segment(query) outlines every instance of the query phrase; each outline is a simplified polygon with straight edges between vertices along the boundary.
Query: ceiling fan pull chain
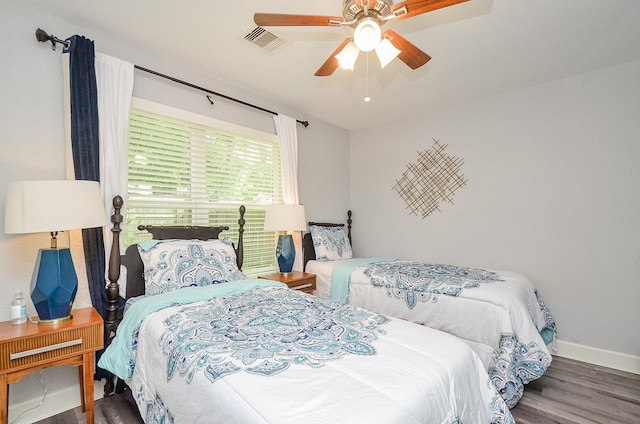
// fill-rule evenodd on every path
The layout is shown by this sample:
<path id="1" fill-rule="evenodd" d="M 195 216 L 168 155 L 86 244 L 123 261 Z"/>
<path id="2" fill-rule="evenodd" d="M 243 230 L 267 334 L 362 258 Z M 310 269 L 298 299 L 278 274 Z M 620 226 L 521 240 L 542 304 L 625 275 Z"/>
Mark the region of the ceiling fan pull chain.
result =
<path id="1" fill-rule="evenodd" d="M 364 101 L 368 103 L 369 101 L 370 103 L 371 99 L 369 95 L 369 53 L 371 52 L 366 52 L 366 95 L 364 99 Z"/>

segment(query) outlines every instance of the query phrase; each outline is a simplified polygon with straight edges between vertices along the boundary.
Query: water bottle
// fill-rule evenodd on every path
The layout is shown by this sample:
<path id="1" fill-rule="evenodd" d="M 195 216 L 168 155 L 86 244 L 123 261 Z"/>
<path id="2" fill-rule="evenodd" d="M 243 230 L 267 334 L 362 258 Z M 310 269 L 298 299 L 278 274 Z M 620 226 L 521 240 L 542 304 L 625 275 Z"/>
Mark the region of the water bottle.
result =
<path id="1" fill-rule="evenodd" d="M 21 290 L 16 290 L 11 304 L 11 318 L 13 324 L 20 324 L 26 322 L 27 318 L 26 304 Z"/>

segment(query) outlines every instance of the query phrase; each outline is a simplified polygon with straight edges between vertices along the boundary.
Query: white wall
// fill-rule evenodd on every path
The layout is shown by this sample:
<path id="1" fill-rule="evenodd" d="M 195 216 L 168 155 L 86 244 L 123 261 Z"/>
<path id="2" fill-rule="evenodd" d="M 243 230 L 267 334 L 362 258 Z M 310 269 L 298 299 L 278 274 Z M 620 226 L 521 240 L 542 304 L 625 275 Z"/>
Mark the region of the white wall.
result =
<path id="1" fill-rule="evenodd" d="M 637 268 L 640 256 L 640 61 L 537 86 L 446 110 L 424 113 L 394 123 L 353 133 L 351 154 L 352 206 L 354 213 L 354 251 L 359 256 L 398 256 L 403 258 L 516 271 L 528 276 L 537 287 L 556 318 L 560 339 L 574 347 L 583 346 L 611 352 L 630 362 L 635 370 L 640 370 L 640 307 L 640 280 Z M 454 204 L 444 203 L 438 211 L 423 219 L 409 213 L 404 202 L 392 189 L 408 164 L 416 160 L 417 152 L 430 148 L 433 137 L 446 145 L 449 155 L 465 158 L 462 171 L 469 183 L 455 193 Z"/>
<path id="2" fill-rule="evenodd" d="M 63 39 L 74 34 L 85 35 L 95 41 L 97 50 L 236 98 L 310 122 L 308 129 L 298 125 L 299 140 L 300 200 L 306 207 L 309 220 L 328 216 L 339 216 L 349 207 L 349 132 L 312 117 L 301 115 L 296 111 L 219 80 L 179 65 L 85 29 L 26 8 L 17 2 L 0 2 L 0 37 L 5 45 L 0 72 L 0 208 L 4 211 L 5 184 L 10 181 L 28 179 L 61 179 L 65 177 L 64 163 L 61 67 L 61 46 L 53 53 L 50 43 L 38 43 L 34 31 L 39 27 Z M 136 70 L 134 95 L 269 132 L 275 132 L 272 115 L 214 97 L 215 106 L 211 106 L 202 93 Z M 48 234 L 24 235 L 4 235 L 4 218 L 0 223 L 0 284 L 5 294 L 0 302 L 0 320 L 10 320 L 10 296 L 16 288 L 28 293 L 37 250 L 50 244 Z M 43 376 L 49 393 L 43 407 L 23 417 L 19 422 L 29 422 L 78 405 L 77 372 L 69 367 L 59 367 L 43 371 Z M 43 393 L 37 372 L 10 386 L 10 420 L 14 419 L 20 411 L 38 403 Z M 55 396 L 56 392 L 72 386 L 70 403 Z M 321 187 L 334 194 L 329 198 L 321 198 L 315 195 Z M 334 171 L 320 183 L 318 177 L 328 167 Z M 36 314 L 31 302 L 27 302 L 29 315 Z M 67 243 L 62 235 L 61 245 Z"/>
<path id="3" fill-rule="evenodd" d="M 354 209 L 354 247 L 357 255 L 396 255 L 406 258 L 515 270 L 528 276 L 537 286 L 557 319 L 561 338 L 567 342 L 638 357 L 640 353 L 638 302 L 640 289 L 634 266 L 640 257 L 640 193 L 638 189 L 640 149 L 640 62 L 547 84 L 447 110 L 425 113 L 386 126 L 356 132 L 350 136 L 346 131 L 229 84 L 90 31 L 26 8 L 18 2 L 0 2 L 0 38 L 5 46 L 0 73 L 0 208 L 4 211 L 4 185 L 11 180 L 64 178 L 60 50 L 52 52 L 49 44 L 37 43 L 34 34 L 37 26 L 62 38 L 78 33 L 95 40 L 98 50 L 300 119 L 309 119 L 310 128 L 299 127 L 300 197 L 310 220 L 343 220 L 346 208 Z M 429 147 L 433 137 L 448 145 L 448 153 L 465 158 L 463 171 L 469 181 L 443 209 L 424 219 L 408 215 L 403 202 L 391 189 L 418 151 Z M 273 131 L 272 116 L 216 98 L 213 108 L 202 94 L 137 71 L 135 95 L 266 131 Z M 6 294 L 19 287 L 27 293 L 37 249 L 48 245 L 48 235 L 5 235 L 0 219 L 0 284 Z M 65 366 L 43 372 L 49 394 L 43 406 L 18 422 L 28 422 L 77 405 L 77 372 Z M 37 373 L 11 385 L 10 420 L 25 408 L 37 404 L 42 393 Z M 0 320 L 10 319 L 8 296 L 0 305 Z M 53 395 L 70 386 L 71 403 Z M 28 302 L 29 314 L 35 312 Z"/>

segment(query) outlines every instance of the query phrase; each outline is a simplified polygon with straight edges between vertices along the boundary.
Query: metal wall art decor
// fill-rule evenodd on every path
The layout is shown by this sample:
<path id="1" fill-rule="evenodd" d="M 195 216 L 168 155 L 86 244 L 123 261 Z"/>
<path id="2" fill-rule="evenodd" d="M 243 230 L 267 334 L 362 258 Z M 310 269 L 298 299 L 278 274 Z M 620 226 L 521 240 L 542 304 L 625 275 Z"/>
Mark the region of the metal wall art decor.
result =
<path id="1" fill-rule="evenodd" d="M 440 211 L 439 205 L 445 201 L 453 204 L 453 198 L 455 191 L 466 184 L 467 180 L 460 171 L 465 160 L 448 155 L 445 151 L 447 144 L 443 145 L 434 139 L 431 148 L 424 151 L 418 152 L 417 162 L 407 164 L 407 168 L 393 188 L 406 203 L 411 214 L 419 215 L 423 219 L 435 211 Z"/>

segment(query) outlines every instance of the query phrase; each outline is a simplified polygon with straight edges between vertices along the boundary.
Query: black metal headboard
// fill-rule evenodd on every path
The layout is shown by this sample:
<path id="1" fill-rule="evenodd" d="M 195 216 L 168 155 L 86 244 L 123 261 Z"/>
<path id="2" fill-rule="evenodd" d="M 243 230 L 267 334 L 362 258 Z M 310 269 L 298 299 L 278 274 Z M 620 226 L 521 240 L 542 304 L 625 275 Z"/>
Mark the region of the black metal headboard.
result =
<path id="1" fill-rule="evenodd" d="M 316 255 L 310 231 L 303 235 L 302 245 L 303 249 L 304 263 L 304 269 L 309 260 L 316 260 Z M 342 223 L 328 223 L 312 222 L 308 222 L 308 226 L 318 226 L 331 227 L 346 226 Z M 352 213 L 351 209 L 347 213 L 347 230 L 349 241 L 351 244 Z"/>

